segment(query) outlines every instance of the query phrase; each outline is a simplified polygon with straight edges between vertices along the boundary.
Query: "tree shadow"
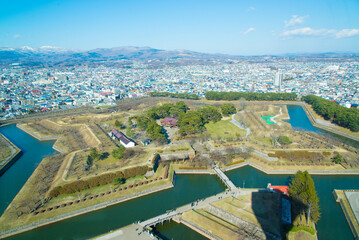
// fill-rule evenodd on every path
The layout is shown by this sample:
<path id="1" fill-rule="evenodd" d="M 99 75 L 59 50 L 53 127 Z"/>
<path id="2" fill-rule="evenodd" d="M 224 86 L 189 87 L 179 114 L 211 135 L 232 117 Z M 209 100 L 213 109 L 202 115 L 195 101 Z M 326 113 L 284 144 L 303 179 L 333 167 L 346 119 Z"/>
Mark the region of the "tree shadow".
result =
<path id="1" fill-rule="evenodd" d="M 109 153 L 107 152 L 103 152 L 105 153 L 102 153 L 99 159 L 99 160 L 103 160 L 109 157 Z"/>

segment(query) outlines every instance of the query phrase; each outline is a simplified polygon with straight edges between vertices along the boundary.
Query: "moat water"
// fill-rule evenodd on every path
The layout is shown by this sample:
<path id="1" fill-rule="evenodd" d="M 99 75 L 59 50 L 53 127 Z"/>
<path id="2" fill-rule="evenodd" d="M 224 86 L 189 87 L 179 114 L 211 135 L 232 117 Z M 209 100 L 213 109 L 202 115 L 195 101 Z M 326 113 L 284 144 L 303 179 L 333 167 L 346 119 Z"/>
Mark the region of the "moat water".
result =
<path id="1" fill-rule="evenodd" d="M 14 125 L 10 125 L 0 128 L 0 133 L 6 137 L 13 143 L 22 150 L 23 154 L 0 178 L 0 214 L 2 214 L 9 204 L 13 199 L 31 175 L 43 158 L 52 155 L 56 153 L 52 148 L 54 141 L 47 141 L 41 142 L 24 132 L 19 129 Z"/>
<path id="2" fill-rule="evenodd" d="M 87 239 L 127 225 L 139 220 L 144 220 L 162 213 L 166 211 L 202 198 L 224 191 L 225 187 L 215 175 L 177 175 L 175 179 L 175 187 L 167 190 L 149 195 L 113 206 L 42 227 L 15 236 L 10 239 Z M 21 188 L 43 157 L 56 153 L 51 147 L 54 141 L 40 142 L 15 127 L 11 125 L 0 128 L 0 132 L 24 151 L 24 155 L 0 178 L 0 208 L 2 212 Z M 359 176 L 329 176 L 313 176 L 320 201 L 320 206 L 322 215 L 316 226 L 319 239 L 354 239 L 352 234 L 339 204 L 335 203 L 332 193 L 332 189 L 359 189 Z M 277 185 L 288 184 L 291 175 L 267 175 L 249 166 L 227 172 L 228 177 L 239 187 L 254 188 L 265 188 L 268 182 Z M 167 222 L 156 227 L 163 237 L 170 239 L 206 239 L 183 225 L 172 222 Z M 291 117 L 290 123 L 295 127 L 299 127 L 305 130 L 314 131 L 323 134 L 328 134 L 320 129 L 310 129 L 306 127 L 312 127 L 302 108 L 297 106 L 288 106 L 288 110 Z"/>

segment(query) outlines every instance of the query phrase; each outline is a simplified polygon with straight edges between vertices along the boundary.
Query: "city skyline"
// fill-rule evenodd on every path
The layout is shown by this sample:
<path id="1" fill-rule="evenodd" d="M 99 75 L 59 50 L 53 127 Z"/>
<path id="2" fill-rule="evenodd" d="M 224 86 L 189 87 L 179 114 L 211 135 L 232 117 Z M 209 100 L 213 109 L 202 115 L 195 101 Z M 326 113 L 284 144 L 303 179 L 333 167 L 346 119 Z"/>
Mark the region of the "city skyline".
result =
<path id="1" fill-rule="evenodd" d="M 278 1 L 274 3 L 263 1 L 254 1 L 240 2 L 228 0 L 220 3 L 215 1 L 198 1 L 194 2 L 186 1 L 156 1 L 148 2 L 139 0 L 135 1 L 43 1 L 39 0 L 30 2 L 18 0 L 1 4 L 0 17 L 0 47 L 17 47 L 26 46 L 37 47 L 49 45 L 73 49 L 86 50 L 98 48 L 109 48 L 123 46 L 148 46 L 153 48 L 166 50 L 183 49 L 206 53 L 220 53 L 234 55 L 254 55 L 300 53 L 345 52 L 359 52 L 359 16 L 355 13 L 359 12 L 359 2 L 354 0 L 337 2 L 333 1 L 298 1 L 294 2 Z"/>

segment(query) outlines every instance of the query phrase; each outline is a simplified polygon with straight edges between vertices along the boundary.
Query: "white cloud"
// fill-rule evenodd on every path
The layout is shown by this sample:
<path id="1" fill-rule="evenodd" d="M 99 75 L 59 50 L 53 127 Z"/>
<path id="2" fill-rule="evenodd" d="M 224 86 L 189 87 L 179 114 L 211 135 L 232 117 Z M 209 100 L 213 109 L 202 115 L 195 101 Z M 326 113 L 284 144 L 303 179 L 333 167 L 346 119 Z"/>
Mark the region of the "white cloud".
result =
<path id="1" fill-rule="evenodd" d="M 248 29 L 241 34 L 246 35 L 254 31 L 255 31 L 255 29 L 251 27 L 251 28 Z"/>
<path id="2" fill-rule="evenodd" d="M 247 8 L 247 12 L 250 12 L 256 10 L 256 8 L 252 6 L 251 6 Z"/>
<path id="3" fill-rule="evenodd" d="M 351 37 L 359 35 L 359 29 L 344 29 L 342 30 L 337 32 L 335 36 L 337 38 L 342 38 Z"/>
<path id="4" fill-rule="evenodd" d="M 21 38 L 23 36 L 19 34 L 14 34 L 13 37 L 15 39 Z"/>
<path id="5" fill-rule="evenodd" d="M 284 31 L 281 35 L 284 39 L 290 39 L 296 37 L 323 37 L 338 38 L 342 38 L 351 37 L 359 35 L 359 29 L 345 29 L 341 30 L 327 29 L 313 29 L 309 27 L 303 27 L 305 28 L 300 28 L 289 30 Z"/>
<path id="6" fill-rule="evenodd" d="M 309 16 L 307 15 L 308 16 L 304 16 L 292 15 L 292 18 L 288 21 L 284 21 L 285 25 L 285 28 L 292 27 L 302 24 L 305 21 L 303 20 Z"/>
<path id="7" fill-rule="evenodd" d="M 330 30 L 324 29 L 313 29 L 309 27 L 304 27 L 306 28 L 300 28 L 291 30 L 287 30 L 282 33 L 281 36 L 285 38 L 289 38 L 299 36 L 309 36 L 316 37 L 325 36 L 331 33 Z"/>

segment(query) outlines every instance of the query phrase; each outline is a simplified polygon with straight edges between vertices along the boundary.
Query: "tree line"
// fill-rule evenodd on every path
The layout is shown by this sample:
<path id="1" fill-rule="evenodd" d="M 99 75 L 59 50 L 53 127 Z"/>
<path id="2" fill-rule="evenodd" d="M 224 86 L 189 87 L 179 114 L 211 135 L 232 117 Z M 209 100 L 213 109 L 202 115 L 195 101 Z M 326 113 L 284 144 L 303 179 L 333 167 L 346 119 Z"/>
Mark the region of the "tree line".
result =
<path id="1" fill-rule="evenodd" d="M 112 183 L 125 182 L 125 180 L 134 177 L 143 175 L 147 172 L 148 168 L 147 166 L 138 166 L 132 168 L 126 169 L 122 171 L 118 171 L 113 173 L 108 173 L 93 177 L 89 179 L 85 180 L 80 180 L 69 183 L 62 186 L 58 186 L 52 189 L 49 195 L 51 197 L 56 197 L 60 195 L 66 194 L 70 194 L 83 191 L 84 190 L 104 185 Z"/>
<path id="2" fill-rule="evenodd" d="M 337 104 L 334 102 L 313 95 L 302 96 L 302 100 L 309 104 L 311 104 L 315 112 L 326 119 L 331 121 L 342 127 L 347 128 L 354 132 L 359 132 L 359 110 L 355 108 L 346 108 Z"/>
<path id="3" fill-rule="evenodd" d="M 204 125 L 210 122 L 217 122 L 221 120 L 222 116 L 222 115 L 218 108 L 214 106 L 210 105 L 207 105 L 202 107 L 195 111 L 191 111 L 184 113 L 179 114 L 178 125 L 180 134 L 185 135 L 191 134 L 195 134 L 203 132 L 205 128 Z"/>
<path id="4" fill-rule="evenodd" d="M 182 113 L 186 113 L 188 108 L 186 104 L 182 101 L 175 104 L 169 103 L 164 104 L 158 107 L 153 107 L 149 110 L 143 115 L 136 117 L 138 126 L 147 132 L 148 136 L 152 141 L 156 140 L 162 143 L 167 143 L 167 139 L 162 127 L 157 124 L 156 120 L 162 118 L 169 116 L 178 117 Z"/>
<path id="5" fill-rule="evenodd" d="M 246 92 L 223 92 L 207 91 L 205 95 L 206 99 L 209 100 L 229 100 L 227 101 L 236 100 L 242 100 L 255 101 L 253 100 L 262 101 L 273 101 L 277 100 L 296 101 L 297 99 L 297 94 L 295 93 L 268 93 Z"/>
<path id="6" fill-rule="evenodd" d="M 237 112 L 237 110 L 233 104 L 222 104 L 219 110 L 216 106 L 208 105 L 203 106 L 197 110 L 187 111 L 189 109 L 187 105 L 182 101 L 175 104 L 167 103 L 157 107 L 152 107 L 146 114 L 136 117 L 138 126 L 146 131 L 149 136 L 150 140 L 158 140 L 163 143 L 167 142 L 167 140 L 164 133 L 163 128 L 156 123 L 156 120 L 162 118 L 170 116 L 173 117 L 178 117 L 177 126 L 179 127 L 179 131 L 181 135 L 195 134 L 203 132 L 205 128 L 205 124 L 212 122 L 217 122 L 221 120 L 222 116 L 227 116 Z"/>
<path id="7" fill-rule="evenodd" d="M 183 93 L 179 93 L 161 92 L 151 92 L 148 94 L 152 97 L 163 97 L 178 98 L 187 99 L 198 100 L 201 98 L 198 95 L 194 94 Z"/>

